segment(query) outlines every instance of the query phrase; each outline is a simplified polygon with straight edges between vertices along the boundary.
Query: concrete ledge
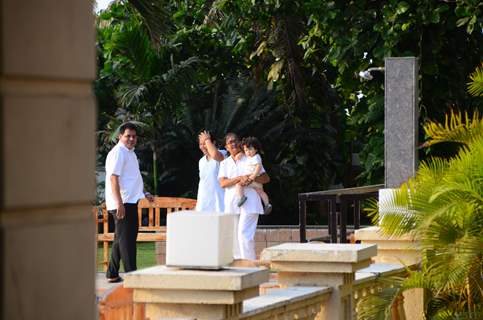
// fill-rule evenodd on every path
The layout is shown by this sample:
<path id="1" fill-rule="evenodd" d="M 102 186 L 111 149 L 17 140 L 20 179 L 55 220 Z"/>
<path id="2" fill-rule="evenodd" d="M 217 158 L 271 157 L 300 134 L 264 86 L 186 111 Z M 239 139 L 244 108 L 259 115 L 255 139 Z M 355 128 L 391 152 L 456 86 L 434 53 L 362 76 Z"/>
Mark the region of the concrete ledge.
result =
<path id="1" fill-rule="evenodd" d="M 260 260 L 267 260 L 272 262 L 283 261 L 312 262 L 330 262 L 355 263 L 369 259 L 377 254 L 377 248 L 375 245 L 365 244 L 336 244 L 314 243 L 286 243 L 280 245 L 268 248 L 263 251 Z"/>
<path id="2" fill-rule="evenodd" d="M 354 286 L 382 277 L 389 276 L 403 272 L 405 270 L 405 266 L 402 264 L 375 263 L 366 268 L 358 270 L 355 275 Z"/>
<path id="3" fill-rule="evenodd" d="M 355 236 L 357 240 L 382 240 L 405 241 L 415 241 L 415 240 L 414 236 L 410 235 L 406 235 L 395 237 L 391 237 L 383 234 L 381 231 L 379 226 L 373 226 L 364 228 L 356 230 L 355 231 Z"/>
<path id="4" fill-rule="evenodd" d="M 259 287 L 253 287 L 239 291 L 208 291 L 201 292 L 198 290 L 162 290 L 140 289 L 135 289 L 133 300 L 135 302 L 148 303 L 167 303 L 190 304 L 235 304 L 251 298 L 259 296 Z"/>
<path id="5" fill-rule="evenodd" d="M 329 263 L 317 262 L 279 262 L 271 262 L 271 269 L 280 272 L 297 272 L 320 273 L 355 273 L 358 269 L 369 267 L 372 261 L 371 259 L 367 259 L 356 263 L 335 263 L 327 262 Z"/>
<path id="6" fill-rule="evenodd" d="M 247 288 L 255 287 L 269 280 L 269 271 L 264 268 L 225 268 L 219 271 L 190 270 L 186 270 L 175 268 L 169 268 L 165 266 L 156 266 L 132 272 L 125 275 L 124 282 L 124 287 L 128 288 L 145 289 L 176 289 L 199 290 L 227 290 L 240 291 Z"/>
<path id="7" fill-rule="evenodd" d="M 418 241 L 412 235 L 394 236 L 391 237 L 383 235 L 378 226 L 371 227 L 360 229 L 355 231 L 355 238 L 363 244 L 373 244 L 377 245 L 378 251 L 377 255 L 373 260 L 378 263 L 400 264 L 399 263 L 409 266 L 417 265 L 421 260 L 421 252 Z"/>
<path id="8" fill-rule="evenodd" d="M 332 289 L 328 287 L 292 287 L 284 289 L 271 289 L 267 291 L 267 294 L 247 300 L 243 302 L 243 312 L 240 316 L 241 319 L 249 317 L 281 307 L 287 307 L 288 304 L 293 304 L 323 295 L 325 300 L 329 298 Z"/>

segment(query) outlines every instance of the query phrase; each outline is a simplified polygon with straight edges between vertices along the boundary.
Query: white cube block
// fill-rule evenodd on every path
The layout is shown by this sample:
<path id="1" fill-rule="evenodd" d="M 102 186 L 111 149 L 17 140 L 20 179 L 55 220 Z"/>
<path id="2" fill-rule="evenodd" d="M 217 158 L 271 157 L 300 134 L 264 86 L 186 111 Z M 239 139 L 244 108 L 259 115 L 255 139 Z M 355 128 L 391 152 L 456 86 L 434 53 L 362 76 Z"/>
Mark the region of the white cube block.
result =
<path id="1" fill-rule="evenodd" d="M 168 214 L 167 219 L 166 265 L 187 268 L 214 269 L 218 269 L 229 264 L 233 261 L 233 248 L 234 224 L 236 215 L 232 214 L 199 212 L 195 211 L 182 211 Z"/>

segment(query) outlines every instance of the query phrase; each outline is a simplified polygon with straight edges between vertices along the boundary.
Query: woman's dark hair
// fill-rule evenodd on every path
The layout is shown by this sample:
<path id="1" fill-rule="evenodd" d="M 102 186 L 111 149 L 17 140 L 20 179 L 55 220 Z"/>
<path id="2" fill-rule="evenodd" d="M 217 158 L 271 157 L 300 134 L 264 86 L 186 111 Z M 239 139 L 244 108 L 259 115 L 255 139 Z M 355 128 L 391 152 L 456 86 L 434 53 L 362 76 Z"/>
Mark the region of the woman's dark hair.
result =
<path id="1" fill-rule="evenodd" d="M 239 141 L 239 139 L 238 135 L 232 132 L 230 132 L 225 135 L 224 140 L 225 146 L 227 141 L 230 137 L 233 138 L 237 141 Z"/>
<path id="2" fill-rule="evenodd" d="M 261 144 L 259 140 L 255 137 L 244 137 L 241 144 L 244 148 L 244 146 L 248 147 L 252 147 L 257 150 L 258 153 L 262 153 Z"/>
<path id="3" fill-rule="evenodd" d="M 127 123 L 123 123 L 119 128 L 119 132 L 122 136 L 123 135 L 126 129 L 132 130 L 136 132 L 137 134 L 137 126 L 130 122 L 125 122 Z"/>

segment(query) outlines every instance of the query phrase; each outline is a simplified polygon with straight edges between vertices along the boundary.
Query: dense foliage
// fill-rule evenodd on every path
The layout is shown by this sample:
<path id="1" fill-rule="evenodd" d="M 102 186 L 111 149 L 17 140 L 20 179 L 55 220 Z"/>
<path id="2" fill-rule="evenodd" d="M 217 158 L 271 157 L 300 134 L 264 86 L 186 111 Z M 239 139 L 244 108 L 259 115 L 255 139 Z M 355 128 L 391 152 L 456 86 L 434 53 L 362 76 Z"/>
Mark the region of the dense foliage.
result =
<path id="1" fill-rule="evenodd" d="M 356 76 L 358 72 L 372 66 L 382 66 L 386 56 L 418 56 L 421 64 L 421 116 L 439 119 L 454 104 L 467 108 L 474 108 L 476 100 L 469 100 L 464 89 L 468 74 L 481 62 L 483 42 L 481 4 L 472 0 L 448 2 L 431 0 L 385 1 L 341 1 L 219 0 L 149 1 L 117 1 L 99 15 L 97 21 L 97 37 L 99 64 L 99 76 L 95 86 L 99 104 L 100 151 L 99 164 L 112 143 L 112 134 L 119 123 L 129 119 L 142 122 L 144 127 L 143 143 L 138 149 L 145 171 L 145 181 L 154 192 L 165 195 L 195 196 L 197 184 L 197 162 L 201 154 L 197 147 L 196 134 L 203 129 L 209 129 L 220 140 L 227 131 L 257 136 L 264 146 L 264 163 L 273 181 L 266 187 L 274 203 L 274 214 L 264 221 L 270 223 L 296 223 L 297 193 L 325 189 L 334 185 L 353 186 L 381 182 L 383 177 L 383 74 L 376 74 L 373 81 L 363 82 Z M 351 153 L 359 153 L 363 168 L 351 167 Z M 433 154 L 441 150 L 428 148 Z"/>
<path id="2" fill-rule="evenodd" d="M 392 196 L 381 200 L 373 206 L 374 219 L 378 221 L 382 232 L 388 236 L 409 235 L 418 241 L 422 259 L 420 267 L 415 270 L 408 269 L 409 277 L 392 277 L 380 281 L 386 282 L 387 288 L 363 298 L 359 303 L 360 309 L 358 317 L 362 319 L 391 319 L 391 306 L 398 297 L 407 290 L 418 288 L 424 290 L 424 319 L 482 319 L 483 312 L 483 161 L 483 118 L 477 110 L 471 114 L 451 111 L 445 118 L 445 122 L 427 121 L 423 127 L 428 139 L 423 146 L 452 143 L 457 146 L 456 154 L 448 158 L 434 157 L 421 164 L 415 177 L 410 179 L 398 189 L 394 189 Z M 483 94 L 483 75 L 478 67 L 471 75 L 468 90 L 475 98 Z"/>
<path id="3" fill-rule="evenodd" d="M 410 180 L 395 191 L 393 197 L 379 203 L 380 207 L 385 213 L 381 217 L 381 230 L 390 236 L 410 234 L 418 239 L 422 254 L 421 268 L 416 271 L 409 271 L 409 278 L 394 278 L 391 287 L 361 301 L 362 310 L 358 317 L 362 319 L 390 319 L 391 302 L 406 289 L 421 288 L 425 290 L 425 319 L 481 319 L 483 314 L 483 183 L 483 118 L 476 112 L 471 116 L 462 117 L 460 113 L 452 113 L 445 123 L 428 122 L 425 128 L 430 138 L 427 145 L 452 142 L 462 145 L 455 156 L 449 159 L 434 158 L 422 163 L 415 178 Z"/>

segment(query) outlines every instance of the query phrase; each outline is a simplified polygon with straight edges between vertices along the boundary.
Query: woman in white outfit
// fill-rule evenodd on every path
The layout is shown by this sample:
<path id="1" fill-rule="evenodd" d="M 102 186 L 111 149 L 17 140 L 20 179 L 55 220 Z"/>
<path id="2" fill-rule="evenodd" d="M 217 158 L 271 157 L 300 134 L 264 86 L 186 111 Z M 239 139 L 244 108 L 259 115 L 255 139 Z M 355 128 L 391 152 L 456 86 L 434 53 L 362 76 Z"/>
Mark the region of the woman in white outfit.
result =
<path id="1" fill-rule="evenodd" d="M 255 235 L 259 214 L 263 214 L 263 209 L 260 197 L 256 191 L 252 188 L 246 188 L 245 195 L 248 198 L 242 207 L 237 206 L 238 198 L 236 194 L 236 184 L 240 183 L 245 186 L 251 183 L 250 175 L 243 174 L 243 169 L 248 158 L 243 155 L 239 160 L 236 156 L 241 151 L 240 146 L 240 142 L 237 135 L 233 133 L 228 133 L 225 138 L 225 147 L 231 155 L 221 162 L 218 176 L 220 184 L 225 190 L 225 199 L 224 204 L 226 213 L 234 213 L 239 214 L 235 227 L 234 256 L 235 259 L 245 259 L 256 260 L 255 245 Z M 263 169 L 263 173 L 255 178 L 256 182 L 264 184 L 269 182 L 269 178 Z"/>
<path id="2" fill-rule="evenodd" d="M 220 186 L 218 180 L 218 174 L 220 163 L 225 157 L 227 153 L 226 151 L 217 149 L 210 135 L 207 131 L 202 131 L 198 137 L 200 150 L 203 152 L 203 156 L 199 161 L 199 180 L 196 211 L 213 212 L 224 212 L 224 190 Z"/>

